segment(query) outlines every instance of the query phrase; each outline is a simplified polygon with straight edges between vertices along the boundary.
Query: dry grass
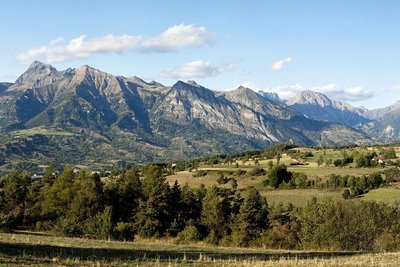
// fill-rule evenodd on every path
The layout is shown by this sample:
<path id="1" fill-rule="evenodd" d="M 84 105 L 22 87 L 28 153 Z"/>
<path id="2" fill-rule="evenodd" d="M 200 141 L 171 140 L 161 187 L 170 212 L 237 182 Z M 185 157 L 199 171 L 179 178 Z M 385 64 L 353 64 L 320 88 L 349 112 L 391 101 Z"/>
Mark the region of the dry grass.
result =
<path id="1" fill-rule="evenodd" d="M 193 172 L 183 171 L 167 177 L 167 181 L 172 185 L 177 180 L 180 185 L 184 185 L 187 184 L 191 187 L 198 188 L 202 184 L 203 184 L 207 187 L 209 187 L 213 185 L 217 185 L 217 181 L 218 175 L 216 172 L 211 172 L 205 176 L 199 177 L 195 177 L 196 172 Z"/>
<path id="2" fill-rule="evenodd" d="M 338 191 L 334 191 L 313 189 L 282 189 L 278 190 L 263 190 L 259 192 L 266 197 L 269 204 L 274 204 L 281 203 L 286 204 L 291 203 L 298 207 L 302 207 L 306 206 L 309 201 L 314 197 L 318 199 L 323 199 L 327 197 L 334 199 L 342 199 L 342 192 Z"/>
<path id="3" fill-rule="evenodd" d="M 156 241 L 148 240 L 141 240 L 137 242 L 125 242 L 90 240 L 79 238 L 70 238 L 31 234 L 4 234 L 0 235 L 0 266 L 114 266 L 383 266 L 398 266 L 399 253 L 373 254 L 362 254 L 354 252 L 323 252 L 301 251 L 281 251 L 275 250 L 211 247 L 204 244 L 192 245 L 174 245 L 169 239 Z"/>

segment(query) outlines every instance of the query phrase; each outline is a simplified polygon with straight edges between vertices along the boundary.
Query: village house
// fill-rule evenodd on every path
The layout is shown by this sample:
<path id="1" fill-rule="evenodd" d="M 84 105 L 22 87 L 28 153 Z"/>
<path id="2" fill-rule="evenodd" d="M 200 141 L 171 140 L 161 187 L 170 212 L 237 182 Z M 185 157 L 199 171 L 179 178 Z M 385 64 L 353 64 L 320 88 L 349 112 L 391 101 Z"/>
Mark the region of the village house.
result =
<path id="1" fill-rule="evenodd" d="M 379 164 L 386 164 L 388 161 L 385 157 L 381 156 L 377 156 L 373 158 L 372 161 L 374 161 L 378 163 Z"/>

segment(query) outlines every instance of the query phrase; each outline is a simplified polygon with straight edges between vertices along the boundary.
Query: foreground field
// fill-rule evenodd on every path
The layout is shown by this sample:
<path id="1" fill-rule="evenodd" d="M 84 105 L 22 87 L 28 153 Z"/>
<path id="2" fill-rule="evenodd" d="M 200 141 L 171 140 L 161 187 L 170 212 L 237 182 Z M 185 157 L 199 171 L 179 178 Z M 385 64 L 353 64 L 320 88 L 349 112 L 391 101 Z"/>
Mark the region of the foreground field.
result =
<path id="1" fill-rule="evenodd" d="M 259 249 L 247 249 L 212 247 L 201 245 L 191 246 L 175 245 L 169 240 L 160 240 L 156 242 L 128 242 L 100 241 L 77 238 L 67 238 L 33 234 L 0 234 L 0 266 L 20 265 L 41 266 L 45 265 L 50 266 L 140 266 L 398 266 L 399 253 L 371 254 L 363 254 L 356 252 L 329 252 L 275 251 Z"/>

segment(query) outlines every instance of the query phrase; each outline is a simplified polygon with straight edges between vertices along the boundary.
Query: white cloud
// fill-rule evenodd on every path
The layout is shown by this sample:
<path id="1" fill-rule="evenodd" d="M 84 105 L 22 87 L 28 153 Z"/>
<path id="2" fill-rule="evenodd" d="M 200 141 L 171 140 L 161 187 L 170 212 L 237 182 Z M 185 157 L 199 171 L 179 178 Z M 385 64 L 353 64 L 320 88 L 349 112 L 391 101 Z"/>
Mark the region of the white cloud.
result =
<path id="1" fill-rule="evenodd" d="M 99 54 L 137 52 L 145 53 L 156 52 L 172 52 L 189 47 L 199 47 L 212 41 L 213 34 L 209 32 L 203 27 L 197 27 L 193 25 L 189 25 L 179 24 L 168 29 L 159 35 L 153 38 L 146 38 L 140 35 L 136 36 L 126 35 L 111 35 L 101 36 L 87 41 L 86 34 L 73 39 L 66 43 L 62 37 L 52 40 L 48 44 L 38 48 L 33 48 L 21 53 L 17 57 L 17 61 L 22 64 L 27 64 L 34 60 L 42 60 L 46 62 L 60 62 L 72 59 L 76 59 L 89 57 L 93 55 Z"/>
<path id="2" fill-rule="evenodd" d="M 236 70 L 239 66 L 235 64 L 226 64 L 214 65 L 207 61 L 197 60 L 182 65 L 174 69 L 165 70 L 161 74 L 164 78 L 177 79 L 184 78 L 182 79 L 199 78 L 203 78 L 213 76 L 217 76 L 223 72 L 232 71 Z"/>
<path id="3" fill-rule="evenodd" d="M 242 85 L 247 86 L 257 91 L 260 90 L 267 92 L 273 92 L 277 93 L 280 97 L 284 99 L 288 99 L 292 97 L 297 93 L 302 91 L 309 90 L 322 93 L 333 99 L 334 99 L 346 102 L 355 102 L 365 100 L 374 97 L 375 95 L 374 91 L 360 86 L 354 86 L 345 88 L 333 83 L 321 86 L 307 87 L 300 84 L 296 84 L 283 86 L 269 87 L 261 89 L 251 82 L 247 82 Z"/>
<path id="4" fill-rule="evenodd" d="M 168 29 L 155 38 L 148 39 L 143 41 L 142 46 L 142 50 L 148 52 L 171 52 L 176 51 L 182 49 L 186 47 L 199 47 L 207 43 L 212 42 L 213 34 L 209 32 L 203 27 L 196 27 L 193 25 L 187 25 L 181 24 L 172 27 Z"/>
<path id="5" fill-rule="evenodd" d="M 400 85 L 395 85 L 391 87 L 393 88 L 392 89 L 396 91 L 400 91 Z"/>
<path id="6" fill-rule="evenodd" d="M 283 69 L 284 66 L 288 64 L 293 60 L 291 59 L 293 58 L 289 57 L 288 58 L 280 60 L 277 61 L 272 64 L 271 67 L 272 70 L 278 71 L 282 69 Z"/>

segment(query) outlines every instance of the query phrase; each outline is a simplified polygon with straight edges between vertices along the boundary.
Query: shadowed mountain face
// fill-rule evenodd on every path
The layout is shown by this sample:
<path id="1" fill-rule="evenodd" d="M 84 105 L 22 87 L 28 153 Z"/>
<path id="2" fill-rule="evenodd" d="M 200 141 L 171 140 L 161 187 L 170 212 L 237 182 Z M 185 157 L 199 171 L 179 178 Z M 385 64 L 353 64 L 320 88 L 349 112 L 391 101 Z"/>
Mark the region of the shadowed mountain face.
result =
<path id="1" fill-rule="evenodd" d="M 0 137 L 4 144 L 0 150 L 0 154 L 8 160 L 30 158 L 38 162 L 54 160 L 65 163 L 71 163 L 96 161 L 112 163 L 121 160 L 133 162 L 165 161 L 174 159 L 184 159 L 217 153 L 232 153 L 248 149 L 259 149 L 281 142 L 293 142 L 303 145 L 340 145 L 354 143 L 369 143 L 370 139 L 367 135 L 342 124 L 315 120 L 307 117 L 297 110 L 278 101 L 262 96 L 250 89 L 242 87 L 226 92 L 215 92 L 192 82 L 179 81 L 169 88 L 156 82 L 148 83 L 137 77 L 128 78 L 109 74 L 87 66 L 59 71 L 49 65 L 35 62 L 12 84 L 0 83 Z"/>

